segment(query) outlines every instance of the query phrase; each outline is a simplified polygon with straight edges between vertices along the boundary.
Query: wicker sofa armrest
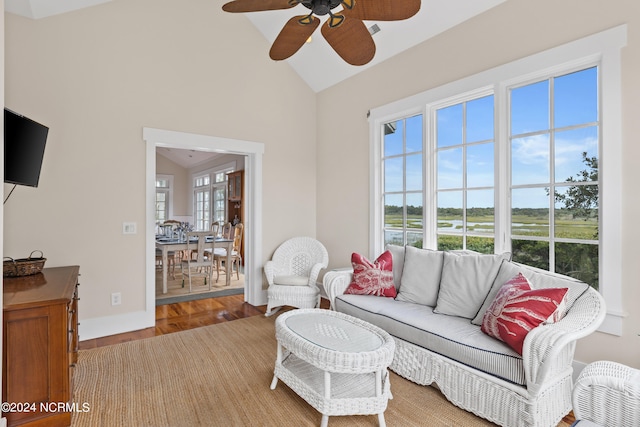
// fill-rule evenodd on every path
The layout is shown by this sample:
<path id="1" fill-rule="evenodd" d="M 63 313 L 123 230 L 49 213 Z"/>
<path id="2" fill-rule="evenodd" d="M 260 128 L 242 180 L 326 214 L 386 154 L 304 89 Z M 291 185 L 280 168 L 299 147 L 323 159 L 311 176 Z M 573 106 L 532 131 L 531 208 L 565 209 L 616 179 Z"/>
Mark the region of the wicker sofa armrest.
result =
<path id="1" fill-rule="evenodd" d="M 345 292 L 352 280 L 353 270 L 349 267 L 344 269 L 335 269 L 328 272 L 324 275 L 323 282 L 323 286 L 331 305 L 331 309 L 335 309 L 334 301 L 337 296 L 341 295 Z"/>
<path id="2" fill-rule="evenodd" d="M 523 349 L 523 356 L 527 386 L 530 392 L 537 393 L 541 385 L 549 383 L 549 378 L 561 375 L 572 367 L 576 341 L 594 332 L 602 323 L 606 315 L 606 308 L 604 300 L 600 294 L 592 288 L 588 288 L 576 301 L 564 317 L 559 322 L 539 326 L 528 333 L 525 339 Z"/>

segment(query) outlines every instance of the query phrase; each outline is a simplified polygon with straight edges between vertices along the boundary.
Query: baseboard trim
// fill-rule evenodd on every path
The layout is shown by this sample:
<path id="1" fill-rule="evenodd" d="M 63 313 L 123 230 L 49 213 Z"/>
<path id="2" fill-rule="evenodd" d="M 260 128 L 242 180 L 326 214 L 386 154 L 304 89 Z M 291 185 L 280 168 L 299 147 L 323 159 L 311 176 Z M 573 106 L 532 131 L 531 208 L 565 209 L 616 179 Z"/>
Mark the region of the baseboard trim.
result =
<path id="1" fill-rule="evenodd" d="M 79 340 L 82 341 L 93 339 L 144 329 L 151 327 L 155 327 L 155 308 L 150 311 L 141 311 L 117 315 L 98 318 L 94 318 L 81 320 L 79 327 Z"/>

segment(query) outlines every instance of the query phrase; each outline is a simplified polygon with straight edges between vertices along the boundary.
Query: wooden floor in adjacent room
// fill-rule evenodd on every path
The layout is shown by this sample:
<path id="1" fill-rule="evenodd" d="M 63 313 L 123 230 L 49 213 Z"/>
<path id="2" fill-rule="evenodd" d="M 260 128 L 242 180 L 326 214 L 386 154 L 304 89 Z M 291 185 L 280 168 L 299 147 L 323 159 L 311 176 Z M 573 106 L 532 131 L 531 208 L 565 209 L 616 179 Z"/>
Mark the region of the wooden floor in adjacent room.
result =
<path id="1" fill-rule="evenodd" d="M 240 294 L 213 298 L 182 302 L 156 306 L 156 326 L 152 328 L 84 341 L 80 341 L 80 349 L 87 349 L 166 334 L 238 319 L 265 314 L 266 306 L 256 307 L 244 301 L 244 295 Z"/>

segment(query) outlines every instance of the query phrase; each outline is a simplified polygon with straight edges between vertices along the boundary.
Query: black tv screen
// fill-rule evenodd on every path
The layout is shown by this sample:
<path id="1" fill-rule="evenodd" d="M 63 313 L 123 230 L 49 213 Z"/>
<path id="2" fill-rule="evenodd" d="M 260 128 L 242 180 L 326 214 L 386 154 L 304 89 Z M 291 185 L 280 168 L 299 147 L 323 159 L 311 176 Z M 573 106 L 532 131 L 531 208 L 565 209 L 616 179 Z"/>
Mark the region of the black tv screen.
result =
<path id="1" fill-rule="evenodd" d="M 34 187 L 38 186 L 45 146 L 49 128 L 17 113 L 5 108 L 4 113 L 4 182 L 8 183 Z"/>

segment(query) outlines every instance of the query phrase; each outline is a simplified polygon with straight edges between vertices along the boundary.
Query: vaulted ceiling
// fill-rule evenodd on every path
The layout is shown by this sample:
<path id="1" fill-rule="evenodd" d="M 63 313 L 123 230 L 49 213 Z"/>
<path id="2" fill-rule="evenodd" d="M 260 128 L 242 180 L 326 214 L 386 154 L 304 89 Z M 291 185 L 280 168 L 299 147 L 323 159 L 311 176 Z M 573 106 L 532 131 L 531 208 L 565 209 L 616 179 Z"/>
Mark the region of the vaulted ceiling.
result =
<path id="1" fill-rule="evenodd" d="M 318 29 L 313 35 L 311 42 L 306 44 L 294 55 L 286 60 L 315 93 L 321 91 L 459 24 L 468 19 L 502 3 L 507 0 L 422 0 L 421 10 L 409 20 L 390 22 L 365 22 L 369 28 L 376 23 L 380 30 L 373 36 L 376 46 L 376 54 L 373 60 L 364 66 L 353 66 L 346 63 L 337 55 L 323 38 Z M 112 0 L 5 0 L 5 11 L 34 19 L 41 19 L 62 13 L 106 3 Z M 274 11 L 248 13 L 244 14 L 259 30 L 271 44 L 288 19 L 293 16 L 307 14 L 309 10 L 299 5 L 290 9 Z M 228 0 L 212 0 L 223 4 Z M 229 19 L 238 19 L 230 14 Z"/>

